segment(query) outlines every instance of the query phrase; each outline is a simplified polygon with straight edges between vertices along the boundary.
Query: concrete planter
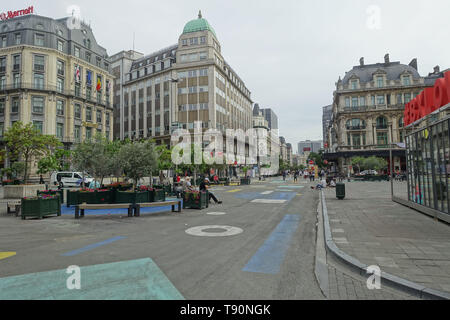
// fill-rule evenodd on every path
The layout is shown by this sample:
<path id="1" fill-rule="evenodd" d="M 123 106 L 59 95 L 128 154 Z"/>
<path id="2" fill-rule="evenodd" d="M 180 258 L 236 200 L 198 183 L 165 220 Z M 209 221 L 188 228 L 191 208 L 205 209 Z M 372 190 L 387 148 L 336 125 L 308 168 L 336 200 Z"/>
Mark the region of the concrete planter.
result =
<path id="1" fill-rule="evenodd" d="M 8 185 L 4 186 L 4 198 L 7 199 L 21 199 L 27 197 L 35 197 L 38 191 L 43 191 L 46 189 L 44 184 L 41 185 Z"/>

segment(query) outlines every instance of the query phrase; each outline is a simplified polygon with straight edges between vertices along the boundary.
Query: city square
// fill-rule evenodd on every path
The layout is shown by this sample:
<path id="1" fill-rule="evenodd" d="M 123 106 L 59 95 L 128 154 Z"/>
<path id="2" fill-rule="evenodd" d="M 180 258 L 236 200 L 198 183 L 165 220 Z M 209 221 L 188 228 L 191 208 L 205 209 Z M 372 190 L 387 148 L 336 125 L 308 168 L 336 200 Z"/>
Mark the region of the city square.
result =
<path id="1" fill-rule="evenodd" d="M 0 300 L 108 300 L 177 301 L 176 316 L 217 317 L 235 315 L 271 316 L 270 302 L 297 301 L 450 300 L 450 68 L 445 43 L 436 44 L 429 36 L 423 45 L 417 44 L 426 32 L 435 32 L 436 39 L 445 34 L 437 19 L 422 29 L 416 25 L 403 30 L 396 18 L 404 9 L 417 18 L 432 9 L 417 1 L 418 10 L 399 2 L 388 9 L 385 3 L 359 3 L 351 8 L 333 2 L 325 11 L 316 4 L 292 1 L 276 4 L 247 0 L 237 12 L 202 0 L 192 6 L 180 1 L 156 6 L 166 13 L 151 12 L 153 4 L 90 4 L 83 0 L 73 5 L 17 2 L 5 4 L 0 11 L 0 240 Z M 442 0 L 433 13 L 441 17 L 450 7 Z M 439 48 L 433 52 L 424 48 L 431 43 Z M 224 303 L 228 301 L 247 301 L 241 305 Z M 404 36 L 409 46 L 395 40 Z M 315 32 L 305 32 L 314 24 Z"/>

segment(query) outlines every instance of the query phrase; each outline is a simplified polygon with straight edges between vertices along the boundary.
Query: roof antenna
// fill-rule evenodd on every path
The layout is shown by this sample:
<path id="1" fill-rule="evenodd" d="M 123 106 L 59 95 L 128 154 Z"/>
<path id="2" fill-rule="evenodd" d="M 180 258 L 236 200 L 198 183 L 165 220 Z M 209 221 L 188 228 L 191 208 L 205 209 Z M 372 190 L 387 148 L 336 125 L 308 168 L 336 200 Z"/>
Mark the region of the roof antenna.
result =
<path id="1" fill-rule="evenodd" d="M 202 14 L 200 9 L 199 12 L 198 19 L 202 19 Z"/>
<path id="2" fill-rule="evenodd" d="M 133 51 L 135 51 L 135 32 L 133 32 Z"/>

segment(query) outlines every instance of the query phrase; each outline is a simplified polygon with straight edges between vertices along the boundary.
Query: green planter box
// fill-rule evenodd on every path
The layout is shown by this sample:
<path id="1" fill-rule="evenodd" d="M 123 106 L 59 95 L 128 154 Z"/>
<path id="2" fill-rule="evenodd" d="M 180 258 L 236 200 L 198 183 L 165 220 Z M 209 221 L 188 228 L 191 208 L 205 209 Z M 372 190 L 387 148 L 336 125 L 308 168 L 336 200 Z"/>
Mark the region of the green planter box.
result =
<path id="1" fill-rule="evenodd" d="M 251 183 L 251 179 L 249 178 L 241 178 L 240 181 L 241 181 L 241 185 L 250 185 Z"/>
<path id="2" fill-rule="evenodd" d="M 138 192 L 134 192 L 116 191 L 115 194 L 115 203 L 142 203 L 149 202 L 149 193 L 148 191 Z"/>
<path id="3" fill-rule="evenodd" d="M 99 191 L 91 192 L 83 192 L 79 191 L 78 198 L 78 204 L 86 203 L 87 204 L 108 204 L 113 203 L 113 199 L 111 195 L 112 191 L 107 191 L 97 192 Z"/>
<path id="4" fill-rule="evenodd" d="M 199 193 L 199 197 L 197 198 L 194 197 L 194 193 L 185 193 L 183 196 L 183 208 L 186 209 L 186 208 L 193 209 L 197 209 L 201 210 L 209 207 L 209 194 L 206 190 L 206 192 L 201 192 Z"/>
<path id="5" fill-rule="evenodd" d="M 25 198 L 21 200 L 21 214 L 23 221 L 28 217 L 35 217 L 41 219 L 46 216 L 53 215 L 61 216 L 61 208 L 60 201 L 59 197 L 56 197 L 52 199 L 44 199 L 40 198 L 32 199 L 25 199 Z"/>
<path id="6" fill-rule="evenodd" d="M 59 197 L 60 203 L 62 206 L 63 200 L 63 190 L 55 190 L 39 191 L 38 189 L 37 194 L 37 196 L 44 195 L 58 195 Z"/>
<path id="7" fill-rule="evenodd" d="M 67 207 L 79 205 L 80 203 L 78 199 L 79 199 L 79 191 L 68 191 L 67 194 L 67 199 L 66 203 Z"/>
<path id="8" fill-rule="evenodd" d="M 161 190 L 155 189 L 152 191 L 148 191 L 149 198 L 149 202 L 165 202 L 166 200 L 166 194 L 164 190 L 160 189 Z"/>
<path id="9" fill-rule="evenodd" d="M 154 184 L 153 189 L 160 190 L 164 190 L 164 192 L 168 195 L 170 195 L 172 192 L 172 187 L 169 183 L 169 185 L 155 185 Z"/>

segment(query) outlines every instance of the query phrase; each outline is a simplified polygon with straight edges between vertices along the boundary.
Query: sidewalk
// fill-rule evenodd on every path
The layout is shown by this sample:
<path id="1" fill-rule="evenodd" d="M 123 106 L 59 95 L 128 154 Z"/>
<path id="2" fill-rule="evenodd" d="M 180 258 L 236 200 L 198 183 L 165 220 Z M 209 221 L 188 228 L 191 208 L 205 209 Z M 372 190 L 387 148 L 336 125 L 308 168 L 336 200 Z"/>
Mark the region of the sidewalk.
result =
<path id="1" fill-rule="evenodd" d="M 333 239 L 337 247 L 350 256 L 367 265 L 378 265 L 382 271 L 413 282 L 428 288 L 450 293 L 450 226 L 437 221 L 416 211 L 405 207 L 390 200 L 390 182 L 352 182 L 346 184 L 346 200 L 337 200 L 334 188 L 324 190 L 330 226 Z M 396 189 L 402 188 L 402 184 L 397 182 Z M 406 184 L 403 185 L 406 193 Z"/>

